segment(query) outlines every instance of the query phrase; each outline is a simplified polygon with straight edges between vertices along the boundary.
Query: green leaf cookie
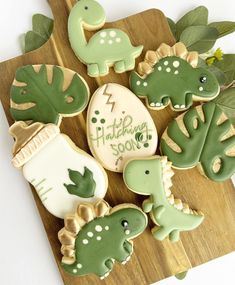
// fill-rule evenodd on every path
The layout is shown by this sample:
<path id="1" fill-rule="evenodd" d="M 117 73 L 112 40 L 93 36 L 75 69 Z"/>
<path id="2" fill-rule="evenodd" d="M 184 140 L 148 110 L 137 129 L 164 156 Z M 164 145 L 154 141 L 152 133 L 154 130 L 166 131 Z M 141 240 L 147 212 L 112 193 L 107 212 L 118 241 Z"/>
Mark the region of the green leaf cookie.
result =
<path id="1" fill-rule="evenodd" d="M 229 21 L 222 21 L 220 22 L 214 22 L 209 24 L 208 26 L 211 27 L 216 28 L 219 33 L 219 38 L 220 38 L 234 32 L 235 30 L 235 22 Z"/>
<path id="2" fill-rule="evenodd" d="M 13 118 L 17 121 L 27 121 L 34 122 L 51 123 L 59 125 L 61 120 L 62 116 L 75 116 L 84 110 L 88 104 L 89 96 L 89 89 L 84 79 L 73 71 L 62 67 L 49 65 L 27 65 L 17 69 L 15 79 L 11 88 L 11 106 L 10 111 Z"/>
<path id="3" fill-rule="evenodd" d="M 170 161 L 172 161 L 174 167 L 181 169 L 196 167 L 199 163 L 206 177 L 215 181 L 224 181 L 230 178 L 235 172 L 235 131 L 230 120 L 226 116 L 218 105 L 214 101 L 194 108 L 181 115 L 171 122 L 162 137 L 160 146 L 162 154 L 167 156 Z"/>

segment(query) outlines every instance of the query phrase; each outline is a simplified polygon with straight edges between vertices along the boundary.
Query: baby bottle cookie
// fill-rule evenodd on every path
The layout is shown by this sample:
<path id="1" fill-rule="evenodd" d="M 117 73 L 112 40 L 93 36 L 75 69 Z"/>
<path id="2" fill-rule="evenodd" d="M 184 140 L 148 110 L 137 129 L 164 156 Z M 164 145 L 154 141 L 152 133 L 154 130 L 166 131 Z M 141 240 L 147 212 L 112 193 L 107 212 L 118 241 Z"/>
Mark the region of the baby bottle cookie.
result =
<path id="1" fill-rule="evenodd" d="M 84 30 L 94 31 L 100 29 L 105 23 L 106 18 L 104 9 L 99 3 L 93 0 L 79 0 L 71 10 L 68 22 L 68 30 L 71 46 L 80 61 L 87 65 L 88 73 L 89 76 L 93 77 L 106 76 L 109 72 L 109 67 L 113 66 L 116 73 L 122 73 L 135 68 L 135 60 L 141 53 L 143 49 L 143 46 L 133 47 L 127 34 L 119 29 L 112 28 L 110 29 L 104 29 L 94 34 L 88 42 L 85 35 Z"/>
<path id="2" fill-rule="evenodd" d="M 78 204 L 84 202 L 92 202 L 105 196 L 107 189 L 107 175 L 101 166 L 90 156 L 79 148 L 65 135 L 60 133 L 59 128 L 52 124 L 44 125 L 40 123 L 36 123 L 28 126 L 23 122 L 17 122 L 10 128 L 10 132 L 16 140 L 13 150 L 14 156 L 12 162 L 16 168 L 22 168 L 23 174 L 27 181 L 33 185 L 43 204 L 50 213 L 59 218 L 64 218 L 65 214 L 76 209 Z"/>
<path id="3" fill-rule="evenodd" d="M 11 104 L 10 112 L 15 121 L 26 121 L 30 123 L 38 122 L 45 123 L 52 123 L 58 125 L 60 124 L 62 117 L 69 117 L 77 115 L 85 109 L 88 103 L 90 93 L 88 85 L 80 75 L 69 69 L 57 66 L 49 65 L 27 65 L 17 69 L 14 81 L 11 88 Z"/>
<path id="4" fill-rule="evenodd" d="M 87 132 L 88 142 L 91 150 L 96 159 L 107 169 L 117 172 L 122 172 L 125 162 L 132 157 L 141 156 L 150 156 L 154 154 L 156 150 L 158 141 L 157 131 L 154 123 L 148 111 L 142 103 L 129 89 L 117 84 L 109 83 L 99 88 L 94 94 L 90 102 L 87 117 Z"/>
<path id="5" fill-rule="evenodd" d="M 154 156 L 150 158 L 129 160 L 124 169 L 124 182 L 131 191 L 138 194 L 151 196 L 143 202 L 143 208 L 144 212 L 149 213 L 151 218 L 156 225 L 152 230 L 153 236 L 158 240 L 162 240 L 169 236 L 169 239 L 173 242 L 179 240 L 181 231 L 187 231 L 195 229 L 202 223 L 204 216 L 201 212 L 190 209 L 188 205 L 180 200 L 175 198 L 170 189 L 172 185 L 171 177 L 175 174 L 174 173 L 171 168 L 171 163 L 167 161 L 167 157 Z"/>
<path id="6" fill-rule="evenodd" d="M 80 204 L 75 213 L 66 215 L 65 220 L 65 226 L 58 234 L 59 239 L 62 244 L 61 251 L 63 255 L 62 261 L 62 265 L 65 271 L 75 276 L 94 274 L 103 279 L 108 276 L 112 270 L 115 261 L 124 264 L 129 260 L 133 252 L 133 243 L 131 240 L 141 234 L 145 229 L 147 225 L 147 216 L 139 208 L 132 204 L 121 204 L 112 208 L 103 199 L 93 204 L 89 203 Z"/>
<path id="7" fill-rule="evenodd" d="M 219 94 L 220 87 L 215 76 L 207 70 L 203 68 L 197 67 L 198 63 L 198 52 L 188 52 L 184 44 L 179 42 L 172 47 L 165 44 L 161 44 L 157 51 L 149 51 L 146 53 L 145 60 L 139 64 L 138 69 L 139 74 L 135 72 L 132 72 L 130 78 L 130 85 L 133 92 L 139 97 L 145 98 L 147 105 L 150 109 L 159 110 L 164 108 L 170 104 L 170 105 L 174 111 L 181 111 L 189 108 L 193 103 L 193 101 L 206 101 L 211 100 Z"/>

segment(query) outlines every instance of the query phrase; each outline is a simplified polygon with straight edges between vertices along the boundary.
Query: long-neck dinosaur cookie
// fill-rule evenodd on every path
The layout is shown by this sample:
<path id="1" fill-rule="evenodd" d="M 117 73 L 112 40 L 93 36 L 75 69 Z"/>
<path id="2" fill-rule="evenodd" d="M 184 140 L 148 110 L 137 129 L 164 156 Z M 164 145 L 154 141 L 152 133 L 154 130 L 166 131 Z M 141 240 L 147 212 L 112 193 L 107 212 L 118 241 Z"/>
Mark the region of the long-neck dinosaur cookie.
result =
<path id="1" fill-rule="evenodd" d="M 23 174 L 27 181 L 33 185 L 42 202 L 49 212 L 55 216 L 63 219 L 65 214 L 75 209 L 80 202 L 92 202 L 105 196 L 107 189 L 107 175 L 103 169 L 93 158 L 83 151 L 75 146 L 73 142 L 65 135 L 60 133 L 59 128 L 52 124 L 44 125 L 40 123 L 36 123 L 28 126 L 23 122 L 17 122 L 10 128 L 10 132 L 14 137 L 16 141 L 13 151 L 14 157 L 12 161 L 15 168 L 22 168 Z"/>
<path id="2" fill-rule="evenodd" d="M 65 219 L 65 226 L 58 234 L 59 239 L 62 244 L 61 251 L 63 255 L 62 264 L 64 270 L 73 275 L 78 276 L 94 274 L 102 279 L 108 276 L 112 269 L 115 261 L 124 264 L 129 260 L 133 250 L 133 242 L 130 240 L 141 234 L 145 229 L 147 225 L 147 216 L 138 208 L 134 205 L 130 204 L 121 204 L 112 208 L 105 201 L 101 200 L 93 204 L 81 204 L 75 213 L 67 215 Z"/>
<path id="3" fill-rule="evenodd" d="M 87 42 L 84 31 L 84 29 L 91 31 L 100 29 L 105 23 L 106 18 L 104 9 L 99 3 L 93 0 L 79 0 L 71 10 L 68 22 L 68 30 L 71 46 L 77 56 L 83 63 L 87 65 L 89 75 L 93 77 L 104 76 L 109 73 L 109 67 L 114 66 L 115 73 L 122 73 L 126 71 L 134 69 L 135 64 L 135 60 L 141 53 L 143 49 L 143 46 L 133 47 L 127 34 L 120 30 L 112 28 L 110 29 L 104 29 L 93 35 L 91 39 Z"/>
<path id="4" fill-rule="evenodd" d="M 146 99 L 147 106 L 151 109 L 159 110 L 164 108 L 170 104 L 174 111 L 181 111 L 190 107 L 194 101 L 207 101 L 212 99 L 218 95 L 220 90 L 218 82 L 214 75 L 205 69 L 196 67 L 198 63 L 198 52 L 188 52 L 183 43 L 176 43 L 173 47 L 163 44 L 159 47 L 157 51 L 147 51 L 144 62 L 141 62 L 138 67 L 139 74 L 135 72 L 132 72 L 130 78 L 130 85 L 132 90 L 138 97 L 142 97 Z"/>
<path id="5" fill-rule="evenodd" d="M 175 199 L 170 189 L 172 185 L 171 178 L 174 174 L 171 168 L 171 163 L 167 161 L 167 157 L 154 156 L 150 158 L 134 160 L 129 161 L 125 167 L 124 172 L 124 181 L 128 188 L 135 193 L 143 195 L 148 195 L 151 197 L 143 202 L 143 210 L 147 213 L 149 212 L 153 221 L 157 226 L 152 229 L 153 236 L 159 240 L 164 240 L 169 234 L 169 239 L 172 241 L 178 241 L 180 237 L 180 232 L 192 230 L 199 226 L 202 222 L 204 218 L 203 214 L 194 210 L 191 210 L 188 205 L 184 203 L 179 199 Z"/>
<path id="6" fill-rule="evenodd" d="M 223 112 L 219 104 L 215 102 L 210 102 L 203 105 L 192 108 L 183 114 L 179 116 L 169 124 L 162 137 L 160 146 L 162 154 L 167 156 L 173 164 L 173 167 L 180 169 L 186 169 L 198 166 L 204 175 L 210 179 L 216 181 L 224 181 L 230 178 L 235 172 L 235 129 L 231 121 Z M 224 101 L 221 106 L 230 111 L 234 116 L 234 109 L 229 107 L 230 102 L 227 97 L 227 109 Z M 234 93 L 230 94 L 234 96 Z M 226 95 L 228 95 L 229 90 Z"/>
<path id="7" fill-rule="evenodd" d="M 14 81 L 11 88 L 11 107 L 10 112 L 15 121 L 23 121 L 47 123 L 60 124 L 62 117 L 78 115 L 80 113 L 85 109 L 88 103 L 90 91 L 88 86 L 84 79 L 77 73 L 69 69 L 57 66 L 49 65 L 27 65 L 17 69 Z"/>
<path id="8" fill-rule="evenodd" d="M 150 156 L 155 154 L 158 140 L 157 131 L 154 123 L 150 115 L 145 107 L 142 103 L 129 89 L 117 84 L 109 83 L 99 88 L 92 97 L 87 114 L 87 135 L 90 148 L 93 154 L 101 163 L 106 169 L 117 172 L 122 172 L 126 160 L 138 156 Z"/>

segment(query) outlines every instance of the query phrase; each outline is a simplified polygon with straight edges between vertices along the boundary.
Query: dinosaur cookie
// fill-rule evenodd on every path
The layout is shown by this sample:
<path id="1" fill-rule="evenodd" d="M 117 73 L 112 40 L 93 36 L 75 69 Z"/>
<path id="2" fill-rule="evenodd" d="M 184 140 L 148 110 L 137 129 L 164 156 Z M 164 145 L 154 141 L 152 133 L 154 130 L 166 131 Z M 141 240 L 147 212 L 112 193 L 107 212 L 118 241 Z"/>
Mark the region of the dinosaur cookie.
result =
<path id="1" fill-rule="evenodd" d="M 27 65 L 17 69 L 14 81 L 11 88 L 11 107 L 10 112 L 15 121 L 26 121 L 30 123 L 38 122 L 47 123 L 60 124 L 62 117 L 69 116 L 75 116 L 82 112 L 88 104 L 90 91 L 88 85 L 82 77 L 73 71 L 69 69 L 57 66 L 49 65 Z"/>
<path id="2" fill-rule="evenodd" d="M 106 76 L 109 72 L 109 67 L 113 66 L 116 73 L 122 73 L 135 68 L 135 60 L 141 53 L 143 49 L 143 46 L 133 47 L 127 34 L 119 29 L 112 28 L 110 29 L 104 29 L 94 34 L 88 42 L 87 41 L 85 35 L 84 30 L 94 31 L 100 29 L 105 23 L 106 18 L 104 9 L 102 7 L 99 3 L 93 0 L 79 0 L 71 10 L 68 22 L 68 30 L 71 46 L 74 52 L 81 62 L 87 65 L 89 76 L 93 77 Z"/>
<path id="3" fill-rule="evenodd" d="M 10 128 L 10 132 L 15 139 L 15 144 L 13 150 L 14 157 L 12 161 L 13 165 L 17 168 L 22 168 L 23 174 L 27 181 L 31 183 L 34 187 L 43 204 L 50 213 L 59 218 L 64 218 L 65 214 L 76 209 L 78 203 L 87 202 L 92 202 L 105 196 L 107 189 L 107 175 L 103 169 L 93 158 L 83 151 L 75 146 L 73 142 L 65 135 L 60 133 L 59 128 L 52 124 L 44 125 L 40 123 L 36 123 L 28 126 L 23 122 L 17 122 Z"/>
<path id="4" fill-rule="evenodd" d="M 187 204 L 183 203 L 180 199 L 176 199 L 172 194 L 170 189 L 172 185 L 171 178 L 174 174 L 171 168 L 171 163 L 167 161 L 166 157 L 154 156 L 150 158 L 130 160 L 126 165 L 124 171 L 124 182 L 131 191 L 138 194 L 151 196 L 151 197 L 143 202 L 143 208 L 144 212 L 149 213 L 153 221 L 157 226 L 152 229 L 153 236 L 158 240 L 162 240 L 169 236 L 169 239 L 174 242 L 179 240 L 181 231 L 186 231 L 193 230 L 201 224 L 204 218 L 203 214 L 194 210 L 191 210 Z"/>
<path id="5" fill-rule="evenodd" d="M 125 162 L 129 159 L 136 156 L 149 156 L 154 155 L 157 147 L 158 138 L 155 125 L 148 111 L 142 103 L 129 89 L 117 84 L 109 83 L 99 88 L 92 97 L 87 114 L 87 132 L 88 142 L 91 150 L 96 159 L 107 169 L 117 172 L 122 172 Z"/>
<path id="6" fill-rule="evenodd" d="M 62 265 L 65 271 L 73 275 L 78 276 L 94 274 L 102 279 L 108 276 L 112 269 L 115 261 L 125 264 L 130 258 L 133 251 L 133 242 L 130 240 L 141 234 L 145 229 L 147 225 L 147 216 L 138 208 L 134 205 L 130 204 L 121 204 L 111 209 L 106 201 L 101 200 L 93 204 L 80 204 L 75 213 L 66 215 L 65 220 L 65 226 L 58 234 L 59 239 L 62 244 L 61 251 L 63 255 L 62 261 Z"/>
<path id="7" fill-rule="evenodd" d="M 215 76 L 206 69 L 196 67 L 198 63 L 198 52 L 188 52 L 183 43 L 176 43 L 173 47 L 163 44 L 159 47 L 157 51 L 147 51 L 144 62 L 141 62 L 138 67 L 139 74 L 135 72 L 132 72 L 130 78 L 130 85 L 133 92 L 139 97 L 145 98 L 147 105 L 150 109 L 159 110 L 164 108 L 170 104 L 174 111 L 181 111 L 190 107 L 194 101 L 206 101 L 211 100 L 219 94 L 220 87 Z"/>
<path id="8" fill-rule="evenodd" d="M 232 97 L 234 97 L 234 93 L 229 90 L 222 94 L 225 100 L 221 102 L 220 99 L 220 95 L 216 98 L 215 102 L 211 102 L 192 108 L 183 114 L 179 116 L 169 124 L 162 137 L 160 146 L 162 154 L 167 156 L 173 164 L 173 167 L 180 169 L 186 169 L 198 166 L 203 174 L 211 180 L 220 182 L 229 179 L 235 172 L 235 129 L 231 121 L 223 111 L 221 108 L 223 108 L 234 114 L 231 103 L 235 101 Z M 229 95 L 230 95 L 233 101 L 229 100 Z"/>

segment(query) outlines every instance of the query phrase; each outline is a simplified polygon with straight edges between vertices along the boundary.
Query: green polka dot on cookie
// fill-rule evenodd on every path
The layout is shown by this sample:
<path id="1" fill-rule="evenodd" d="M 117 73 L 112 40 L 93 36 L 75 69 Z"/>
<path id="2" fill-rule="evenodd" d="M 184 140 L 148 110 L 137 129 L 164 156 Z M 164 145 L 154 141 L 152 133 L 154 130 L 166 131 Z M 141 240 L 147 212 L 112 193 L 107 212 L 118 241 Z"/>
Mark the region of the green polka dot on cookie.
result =
<path id="1" fill-rule="evenodd" d="M 144 145 L 145 148 L 149 147 L 149 145 L 150 144 L 146 143 Z"/>
<path id="2" fill-rule="evenodd" d="M 93 117 L 91 121 L 93 122 L 91 123 L 96 123 L 97 121 L 97 119 Z"/>
<path id="3" fill-rule="evenodd" d="M 103 125 L 105 123 L 105 119 L 101 119 L 100 121 Z"/>
<path id="4" fill-rule="evenodd" d="M 148 138 L 150 141 L 152 139 L 152 135 L 149 135 Z"/>
<path id="5" fill-rule="evenodd" d="M 96 115 L 99 115 L 99 111 L 97 109 L 95 112 Z"/>
<path id="6" fill-rule="evenodd" d="M 141 132 L 137 132 L 135 136 L 136 141 L 142 141 L 143 139 L 143 134 Z"/>

